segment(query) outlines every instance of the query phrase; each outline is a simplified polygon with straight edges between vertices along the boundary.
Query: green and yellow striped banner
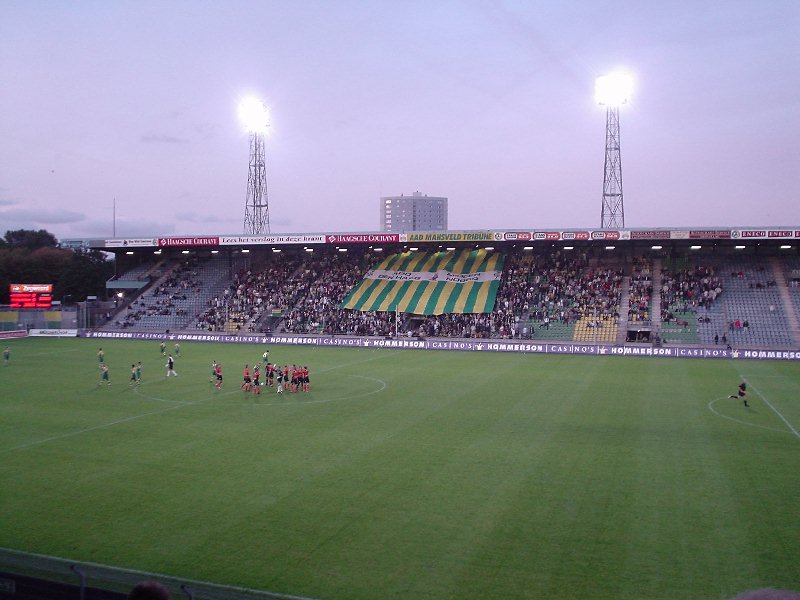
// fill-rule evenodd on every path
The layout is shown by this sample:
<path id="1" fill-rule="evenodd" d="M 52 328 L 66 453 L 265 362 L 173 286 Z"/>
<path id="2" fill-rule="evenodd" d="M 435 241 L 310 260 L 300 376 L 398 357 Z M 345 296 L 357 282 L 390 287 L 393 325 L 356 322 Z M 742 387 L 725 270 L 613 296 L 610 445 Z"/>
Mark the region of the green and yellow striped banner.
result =
<path id="1" fill-rule="evenodd" d="M 435 315 L 449 313 L 487 313 L 493 310 L 503 267 L 503 255 L 483 249 L 476 250 L 429 252 L 405 252 L 389 256 L 367 274 L 342 302 L 341 308 L 363 311 L 396 311 L 424 315 Z"/>

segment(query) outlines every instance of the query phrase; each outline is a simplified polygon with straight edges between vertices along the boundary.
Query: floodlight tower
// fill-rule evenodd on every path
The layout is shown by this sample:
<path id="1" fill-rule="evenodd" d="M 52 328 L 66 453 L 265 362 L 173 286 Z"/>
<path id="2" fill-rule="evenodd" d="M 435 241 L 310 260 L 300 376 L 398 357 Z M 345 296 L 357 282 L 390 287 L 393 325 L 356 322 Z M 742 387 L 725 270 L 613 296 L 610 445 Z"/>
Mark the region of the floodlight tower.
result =
<path id="1" fill-rule="evenodd" d="M 606 134 L 603 189 L 601 216 L 601 228 L 624 228 L 624 213 L 620 144 L 619 106 L 628 102 L 632 86 L 631 78 L 627 75 L 622 73 L 614 73 L 597 78 L 595 88 L 595 98 L 599 105 L 606 106 Z"/>
<path id="2" fill-rule="evenodd" d="M 258 235 L 270 232 L 269 214 L 264 152 L 264 137 L 269 126 L 268 113 L 266 108 L 260 100 L 253 98 L 247 98 L 239 105 L 239 117 L 246 130 L 250 135 L 250 145 L 248 179 L 244 221 L 244 234 Z"/>

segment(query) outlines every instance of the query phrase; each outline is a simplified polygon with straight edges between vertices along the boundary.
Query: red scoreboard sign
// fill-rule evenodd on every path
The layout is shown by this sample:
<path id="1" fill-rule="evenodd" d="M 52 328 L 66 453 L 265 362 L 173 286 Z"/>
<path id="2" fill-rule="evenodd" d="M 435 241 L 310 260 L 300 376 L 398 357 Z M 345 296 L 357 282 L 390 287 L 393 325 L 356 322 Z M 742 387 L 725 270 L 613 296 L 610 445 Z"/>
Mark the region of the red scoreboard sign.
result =
<path id="1" fill-rule="evenodd" d="M 52 305 L 52 284 L 10 284 L 10 308 L 50 308 Z"/>

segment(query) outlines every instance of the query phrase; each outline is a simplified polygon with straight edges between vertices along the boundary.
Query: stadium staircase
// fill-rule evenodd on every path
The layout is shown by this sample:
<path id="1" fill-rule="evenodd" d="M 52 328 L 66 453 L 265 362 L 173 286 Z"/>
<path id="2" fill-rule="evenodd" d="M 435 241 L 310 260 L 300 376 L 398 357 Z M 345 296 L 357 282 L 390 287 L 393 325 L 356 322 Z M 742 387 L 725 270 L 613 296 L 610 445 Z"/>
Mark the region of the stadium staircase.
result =
<path id="1" fill-rule="evenodd" d="M 662 274 L 662 262 L 660 258 L 654 258 L 651 274 L 653 291 L 651 295 L 651 310 L 652 336 L 661 336 L 661 289 L 663 281 Z"/>
<path id="2" fill-rule="evenodd" d="M 621 286 L 620 307 L 620 314 L 618 322 L 618 328 L 616 336 L 615 343 L 623 345 L 626 340 L 629 321 L 629 314 L 627 308 L 623 309 L 622 307 L 628 307 L 630 298 L 630 277 L 626 275 Z"/>
<path id="3" fill-rule="evenodd" d="M 788 279 L 784 269 L 784 263 L 779 257 L 771 257 L 770 260 L 772 272 L 777 289 L 780 296 L 789 326 L 788 330 L 793 346 L 800 346 L 800 320 L 787 283 Z"/>

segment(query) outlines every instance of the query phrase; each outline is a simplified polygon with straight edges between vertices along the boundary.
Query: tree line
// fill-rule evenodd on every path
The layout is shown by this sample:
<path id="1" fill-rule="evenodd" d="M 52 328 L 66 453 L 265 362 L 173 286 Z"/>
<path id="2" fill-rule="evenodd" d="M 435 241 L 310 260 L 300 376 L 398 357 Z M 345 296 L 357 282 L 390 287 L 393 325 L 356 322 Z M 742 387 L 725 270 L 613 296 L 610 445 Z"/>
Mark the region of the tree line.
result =
<path id="1" fill-rule="evenodd" d="M 105 253 L 95 250 L 59 248 L 56 237 L 45 230 L 21 230 L 8 231 L 0 241 L 0 305 L 9 303 L 9 285 L 16 283 L 30 283 L 53 284 L 53 299 L 68 303 L 84 300 L 88 296 L 105 297 L 106 282 L 113 275 L 114 265 Z"/>

